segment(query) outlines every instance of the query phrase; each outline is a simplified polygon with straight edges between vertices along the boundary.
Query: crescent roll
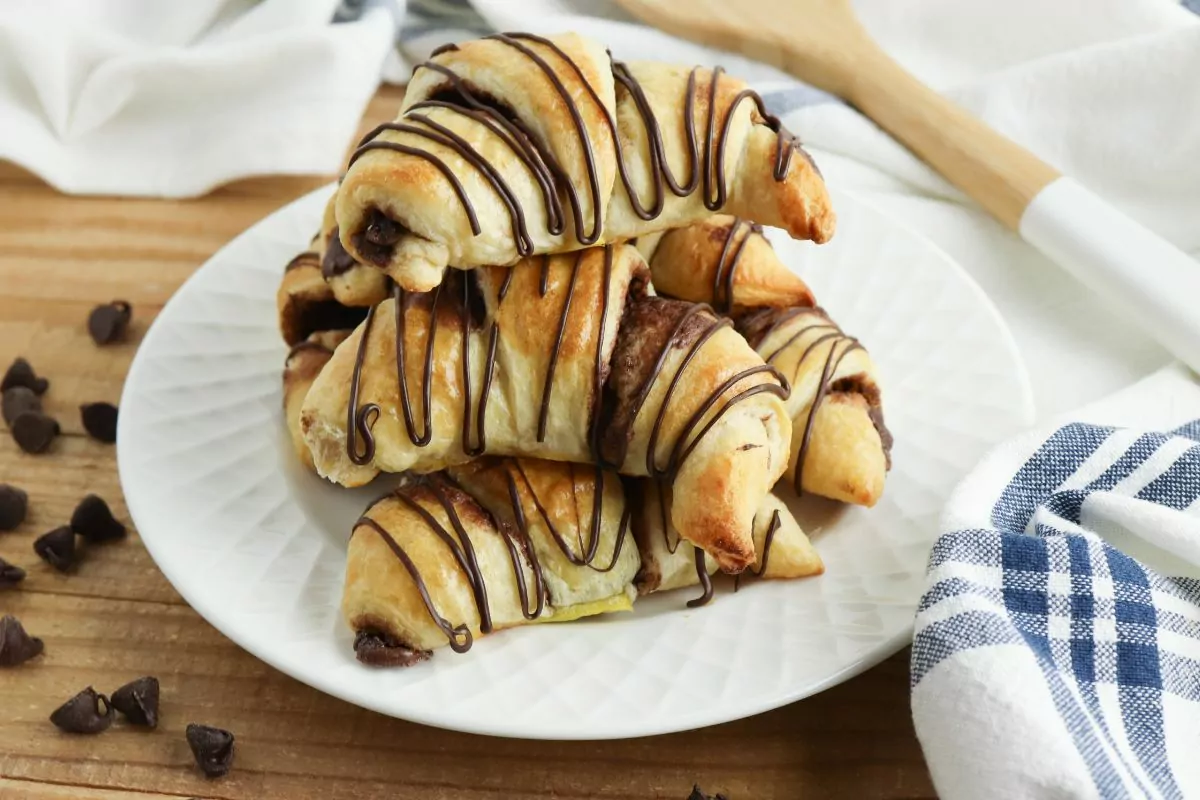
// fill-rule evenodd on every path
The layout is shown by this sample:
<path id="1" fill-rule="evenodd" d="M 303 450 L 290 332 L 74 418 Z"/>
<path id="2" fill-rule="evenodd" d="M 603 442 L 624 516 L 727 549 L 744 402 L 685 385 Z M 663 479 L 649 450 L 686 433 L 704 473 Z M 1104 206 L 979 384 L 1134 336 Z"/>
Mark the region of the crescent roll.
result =
<path id="1" fill-rule="evenodd" d="M 308 250 L 301 252 L 286 265 L 276 297 L 279 327 L 284 341 L 289 345 L 295 345 L 305 340 L 314 332 L 339 329 L 352 329 L 362 321 L 366 313 L 365 309 L 351 308 L 340 302 L 322 276 L 319 234 Z"/>
<path id="2" fill-rule="evenodd" d="M 620 480 L 615 474 L 563 463 L 536 460 L 486 459 L 450 471 L 407 478 L 397 489 L 372 504 L 355 524 L 349 541 L 342 613 L 356 635 L 355 648 L 359 661 L 378 666 L 406 666 L 428 658 L 432 650 L 448 645 L 457 652 L 466 652 L 479 635 L 536 621 L 566 621 L 601 613 L 631 609 L 636 592 L 632 584 L 640 559 L 629 535 L 630 521 Z"/>
<path id="3" fill-rule="evenodd" d="M 881 397 L 874 364 L 861 342 L 845 334 L 821 308 L 761 309 L 738 320 L 738 329 L 762 357 L 786 376 L 792 388 L 786 404 L 794 422 L 787 476 L 797 493 L 810 492 L 840 501 L 872 507 L 882 494 L 893 440 L 883 420 Z"/>
<path id="4" fill-rule="evenodd" d="M 425 291 L 440 283 L 447 265 L 468 269 L 486 265 L 510 265 L 533 254 L 566 252 L 695 222 L 720 209 L 784 229 L 794 237 L 823 242 L 833 234 L 835 219 L 821 175 L 797 141 L 742 82 L 716 70 L 613 60 L 602 46 L 573 33 L 550 37 L 512 32 L 441 48 L 415 70 L 398 119 L 369 133 L 352 156 L 337 198 L 336 216 L 343 245 L 356 260 L 385 270 L 403 289 Z"/>
<path id="5" fill-rule="evenodd" d="M 843 333 L 824 310 L 817 308 L 809 288 L 779 258 L 758 227 L 738 218 L 720 215 L 637 243 L 638 249 L 647 254 L 654 285 L 661 294 L 713 305 L 737 320 L 737 327 L 765 361 L 779 369 L 792 385 L 787 405 L 794 422 L 789 475 L 797 492 L 806 491 L 842 501 L 871 506 L 879 499 L 890 462 L 891 436 L 884 423 L 877 369 L 861 342 Z"/>
<path id="6" fill-rule="evenodd" d="M 330 196 L 324 212 L 320 231 L 314 241 L 319 249 L 321 273 L 333 296 L 340 304 L 353 307 L 368 307 L 376 305 L 386 299 L 390 288 L 387 276 L 378 270 L 360 263 L 351 256 L 342 245 L 335 216 L 336 192 Z"/>
<path id="7" fill-rule="evenodd" d="M 651 270 L 653 285 L 660 294 L 693 302 L 711 304 L 719 313 L 736 317 L 748 310 L 761 307 L 811 306 L 815 304 L 812 292 L 804 281 L 781 262 L 758 224 L 727 215 L 715 215 L 709 218 L 685 227 L 637 238 L 636 246 L 644 255 Z"/>
<path id="8" fill-rule="evenodd" d="M 302 412 L 302 426 L 320 474 L 347 487 L 365 484 L 381 472 L 433 472 L 486 453 L 593 463 L 592 431 L 627 295 L 647 284 L 645 264 L 635 249 L 622 245 L 559 256 L 533 258 L 513 269 L 484 269 L 452 275 L 450 280 L 428 293 L 409 293 L 395 286 L 392 297 L 372 310 L 366 321 L 340 346 L 311 389 Z"/>
<path id="9" fill-rule="evenodd" d="M 628 301 L 614 351 L 608 389 L 612 400 L 602 427 L 601 454 L 623 474 L 665 479 L 672 485 L 671 521 L 684 537 L 714 557 L 722 571 L 737 573 L 754 562 L 752 520 L 761 501 L 786 467 L 791 427 L 782 399 L 787 395 L 786 383 L 776 370 L 765 363 L 729 325 L 706 306 L 646 295 Z"/>
<path id="10" fill-rule="evenodd" d="M 301 415 L 301 427 L 319 473 L 346 486 L 362 485 L 381 472 L 433 472 L 486 453 L 609 465 L 628 475 L 669 478 L 680 501 L 673 506 L 673 521 L 685 537 L 710 553 L 726 571 L 738 571 L 753 562 L 751 523 L 756 505 L 785 470 L 791 426 L 783 401 L 784 382 L 731 328 L 702 306 L 646 296 L 646 267 L 634 247 L 615 245 L 566 255 L 532 258 L 511 269 L 486 268 L 456 275 L 432 292 L 415 294 L 397 288 L 337 350 L 308 393 Z"/>
<path id="11" fill-rule="evenodd" d="M 351 330 L 329 330 L 311 333 L 306 340 L 293 346 L 286 357 L 283 375 L 283 403 L 285 420 L 297 457 L 308 469 L 316 471 L 311 453 L 303 437 L 300 425 L 300 414 L 304 399 L 317 375 L 332 356 L 335 348 L 350 335 Z"/>
<path id="12" fill-rule="evenodd" d="M 635 582 L 640 595 L 690 586 L 703 586 L 703 594 L 688 603 L 689 607 L 703 605 L 712 598 L 712 584 L 710 578 L 717 570 L 716 564 L 679 535 L 670 521 L 669 509 L 672 502 L 671 488 L 658 480 L 639 481 L 640 497 L 633 518 L 633 529 L 641 559 L 641 566 Z M 786 505 L 772 493 L 763 498 L 754 516 L 753 529 L 756 558 L 748 571 L 757 577 L 768 579 L 791 579 L 820 574 L 825 570 L 820 557 Z"/>

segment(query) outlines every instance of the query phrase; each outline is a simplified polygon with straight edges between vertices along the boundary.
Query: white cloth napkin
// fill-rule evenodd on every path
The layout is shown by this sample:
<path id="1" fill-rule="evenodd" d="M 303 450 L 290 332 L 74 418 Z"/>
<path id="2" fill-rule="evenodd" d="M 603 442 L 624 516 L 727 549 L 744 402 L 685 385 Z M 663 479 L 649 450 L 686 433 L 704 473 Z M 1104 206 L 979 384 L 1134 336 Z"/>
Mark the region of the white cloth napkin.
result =
<path id="1" fill-rule="evenodd" d="M 1200 795 L 1200 613 L 1200 421 L 1200 388 L 1181 367 L 1173 367 L 1074 415 L 1068 423 L 1028 433 L 994 450 L 961 484 L 945 511 L 941 535 L 931 555 L 927 589 L 917 616 L 912 657 L 913 717 L 939 794 L 946 798 L 1180 798 Z"/>
<path id="2" fill-rule="evenodd" d="M 337 172 L 395 37 L 393 15 L 384 8 L 368 8 L 356 22 L 332 24 L 338 0 L 187 0 L 183 2 L 148 2 L 144 0 L 10 0 L 0 5 L 0 156 L 28 168 L 63 192 L 181 197 L 198 195 L 232 179 L 259 174 L 316 174 Z"/>

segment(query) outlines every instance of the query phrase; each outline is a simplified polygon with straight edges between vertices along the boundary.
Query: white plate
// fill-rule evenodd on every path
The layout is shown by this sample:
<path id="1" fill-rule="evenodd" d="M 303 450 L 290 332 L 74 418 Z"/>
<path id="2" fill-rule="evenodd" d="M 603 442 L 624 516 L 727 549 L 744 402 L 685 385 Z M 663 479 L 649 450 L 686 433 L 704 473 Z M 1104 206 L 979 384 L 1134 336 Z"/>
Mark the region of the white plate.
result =
<path id="1" fill-rule="evenodd" d="M 838 194 L 839 232 L 833 243 L 820 247 L 775 239 L 782 257 L 797 269 L 844 328 L 864 340 L 882 372 L 887 422 L 895 435 L 894 464 L 884 498 L 875 509 L 842 509 L 817 500 L 798 510 L 827 564 L 825 576 L 796 582 L 747 583 L 736 595 L 724 587 L 710 606 L 692 611 L 682 606 L 693 593 L 671 593 L 639 602 L 635 613 L 556 626 L 530 626 L 483 638 L 464 656 L 440 650 L 430 662 L 407 670 L 377 670 L 358 665 L 338 611 L 348 528 L 379 487 L 348 491 L 325 483 L 298 466 L 282 422 L 280 373 L 285 350 L 277 334 L 274 298 L 283 265 L 310 240 L 328 191 L 314 192 L 262 221 L 221 250 L 176 293 L 148 332 L 130 371 L 122 400 L 118 444 L 120 474 L 130 512 L 150 553 L 183 597 L 224 634 L 273 666 L 330 694 L 389 715 L 470 732 L 533 738 L 599 739 L 663 733 L 717 723 L 771 709 L 827 688 L 879 662 L 907 642 L 938 515 L 954 484 L 990 446 L 1032 420 L 1031 390 L 1017 351 L 998 313 L 962 270 L 931 244 L 851 197 Z"/>

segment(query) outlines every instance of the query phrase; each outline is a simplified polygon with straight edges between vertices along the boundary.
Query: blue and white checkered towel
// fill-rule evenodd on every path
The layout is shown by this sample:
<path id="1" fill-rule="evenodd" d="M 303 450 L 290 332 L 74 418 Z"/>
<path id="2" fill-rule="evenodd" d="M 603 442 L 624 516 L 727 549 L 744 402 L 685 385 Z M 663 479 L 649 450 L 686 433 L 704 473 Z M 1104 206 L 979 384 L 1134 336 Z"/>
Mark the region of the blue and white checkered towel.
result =
<path id="1" fill-rule="evenodd" d="M 1137 423 L 1137 429 L 1078 421 L 1021 437 L 989 455 L 955 493 L 930 560 L 927 591 L 918 611 L 912 657 L 913 717 L 939 793 L 948 798 L 1200 798 L 1200 579 L 1200 419 L 1179 426 L 1180 418 L 1200 415 L 1200 390 L 1180 368 L 1163 372 L 1080 416 L 1089 420 L 1120 419 Z"/>

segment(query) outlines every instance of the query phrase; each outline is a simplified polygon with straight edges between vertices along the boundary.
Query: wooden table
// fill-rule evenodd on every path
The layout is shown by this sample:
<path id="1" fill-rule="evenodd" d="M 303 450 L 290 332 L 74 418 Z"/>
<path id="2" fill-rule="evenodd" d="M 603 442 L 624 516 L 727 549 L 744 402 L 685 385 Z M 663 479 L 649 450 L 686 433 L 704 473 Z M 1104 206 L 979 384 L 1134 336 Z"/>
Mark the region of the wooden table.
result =
<path id="1" fill-rule="evenodd" d="M 600 798 L 685 800 L 694 782 L 736 800 L 927 797 L 933 795 L 909 714 L 907 652 L 819 696 L 746 720 L 677 735 L 601 743 L 538 742 L 497 739 L 437 730 L 385 717 L 338 701 L 283 675 L 239 649 L 188 607 L 157 569 L 137 537 L 91 551 L 73 575 L 62 576 L 35 557 L 31 545 L 36 536 L 67 521 L 75 504 L 89 491 L 107 497 L 119 519 L 129 522 L 117 478 L 114 448 L 83 436 L 77 407 L 86 401 L 116 401 L 141 335 L 177 287 L 220 246 L 269 212 L 328 181 L 330 177 L 253 179 L 226 186 L 199 200 L 179 201 L 66 197 L 12 165 L 0 165 L 0 369 L 22 354 L 51 382 L 46 409 L 62 423 L 65 432 L 47 455 L 26 456 L 7 435 L 0 436 L 0 481 L 22 486 L 30 495 L 31 514 L 16 532 L 0 533 L 0 556 L 26 568 L 30 575 L 18 589 L 0 590 L 0 613 L 12 613 L 47 644 L 45 656 L 16 669 L 0 670 L 0 798 L 127 800 L 176 797 L 268 799 L 473 798 Z M 62 734 L 47 721 L 52 710 L 88 684 L 105 693 L 145 673 L 161 678 L 163 720 L 153 733 L 119 725 L 94 738 Z M 238 736 L 235 769 L 224 779 L 207 781 L 195 770 L 182 730 L 193 720 L 228 728 Z M 86 334 L 85 321 L 94 304 L 127 299 L 136 310 L 129 342 L 98 349 Z M 400 91 L 384 88 L 367 109 L 363 129 L 394 115 Z"/>

